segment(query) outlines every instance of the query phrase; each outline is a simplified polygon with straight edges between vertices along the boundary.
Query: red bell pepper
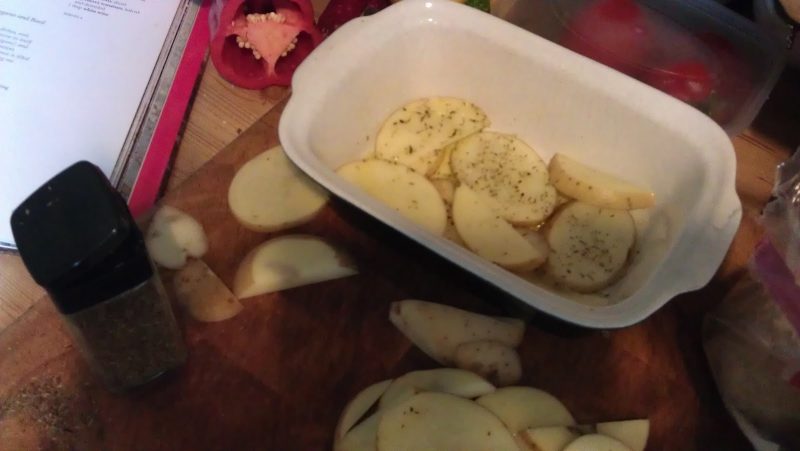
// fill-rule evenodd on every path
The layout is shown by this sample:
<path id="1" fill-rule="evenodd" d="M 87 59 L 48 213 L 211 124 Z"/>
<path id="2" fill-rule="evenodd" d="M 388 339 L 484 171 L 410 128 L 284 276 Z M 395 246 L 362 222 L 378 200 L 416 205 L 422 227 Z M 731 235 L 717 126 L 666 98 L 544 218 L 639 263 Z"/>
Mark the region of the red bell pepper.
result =
<path id="1" fill-rule="evenodd" d="M 280 86 L 288 86 L 296 68 L 305 58 L 322 40 L 322 35 L 314 24 L 313 8 L 309 0 L 228 0 L 220 15 L 220 27 L 212 40 L 210 49 L 212 62 L 222 77 L 237 86 L 249 89 L 260 89 L 275 85 Z"/>

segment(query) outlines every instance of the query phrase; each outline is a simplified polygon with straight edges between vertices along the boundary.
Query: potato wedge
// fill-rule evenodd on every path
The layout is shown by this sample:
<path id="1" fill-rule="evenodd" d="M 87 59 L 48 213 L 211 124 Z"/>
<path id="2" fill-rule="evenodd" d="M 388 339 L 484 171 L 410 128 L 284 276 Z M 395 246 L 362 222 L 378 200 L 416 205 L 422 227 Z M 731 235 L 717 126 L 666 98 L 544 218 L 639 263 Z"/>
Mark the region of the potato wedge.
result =
<path id="1" fill-rule="evenodd" d="M 230 290 L 202 260 L 193 259 L 175 274 L 174 281 L 174 291 L 178 302 L 186 307 L 189 313 L 194 319 L 204 322 L 218 322 L 234 317 L 243 309 L 242 305 Z"/>
<path id="2" fill-rule="evenodd" d="M 532 226 L 538 225 L 551 215 L 554 210 L 557 200 L 556 190 L 549 182 L 549 176 L 544 162 L 534 150 L 515 136 L 491 132 L 482 132 L 470 136 L 459 142 L 451 157 L 451 166 L 460 182 L 466 185 L 483 197 L 498 215 L 515 225 Z"/>
<path id="3" fill-rule="evenodd" d="M 529 387 L 516 386 L 501 388 L 479 398 L 475 401 L 496 415 L 513 434 L 527 429 L 554 426 L 572 426 L 576 424 L 574 419 L 565 406 L 554 396 L 542 390 Z"/>
<path id="4" fill-rule="evenodd" d="M 341 177 L 365 191 L 369 195 L 383 202 L 403 215 L 436 235 L 441 235 L 446 227 L 447 219 L 447 212 L 444 202 L 433 184 L 423 176 L 402 165 L 380 160 L 365 160 L 344 165 L 337 172 Z"/>
<path id="5" fill-rule="evenodd" d="M 161 266 L 171 269 L 179 269 L 185 265 L 188 257 L 201 258 L 207 250 L 207 239 L 202 225 L 189 215 L 179 209 L 165 205 L 156 211 L 146 233 L 145 241 L 148 252 L 154 262 Z"/>
<path id="6" fill-rule="evenodd" d="M 329 193 L 305 174 L 291 162 L 284 152 L 281 146 L 276 146 L 258 155 L 246 163 L 237 171 L 228 189 L 228 205 L 235 218 L 244 226 L 255 231 L 270 232 L 281 230 L 301 224 L 309 220 L 323 208 L 329 199 Z"/>
<path id="7" fill-rule="evenodd" d="M 569 428 L 561 426 L 552 426 L 550 427 L 543 427 L 527 429 L 518 434 L 519 441 L 525 446 L 524 451 L 562 451 L 568 444 L 576 439 L 579 436 Z"/>
<path id="8" fill-rule="evenodd" d="M 425 450 L 448 451 L 519 451 L 512 435 L 495 416 L 472 401 L 444 393 L 426 392 L 417 395 L 385 412 L 382 416 L 378 426 L 377 447 L 378 451 L 418 451 Z"/>
<path id="9" fill-rule="evenodd" d="M 495 387 L 477 374 L 460 369 L 450 368 L 439 368 L 428 370 L 412 371 L 395 379 L 382 396 L 379 403 L 379 410 L 384 411 L 419 393 L 428 391 L 445 393 L 466 398 L 473 398 L 493 392 Z"/>
<path id="10" fill-rule="evenodd" d="M 376 156 L 381 159 L 401 164 L 423 175 L 431 175 L 440 165 L 447 146 L 488 126 L 489 121 L 485 113 L 477 106 L 461 99 L 445 97 L 431 97 L 412 101 L 394 112 L 388 117 L 380 129 L 376 138 Z"/>
<path id="11" fill-rule="evenodd" d="M 599 434 L 591 434 L 587 435 L 583 435 L 570 443 L 562 451 L 631 451 L 627 446 L 615 439 Z"/>
<path id="12" fill-rule="evenodd" d="M 483 377 L 496 386 L 508 386 L 519 382 L 522 375 L 522 370 L 519 356 L 515 349 L 496 341 L 486 340 L 466 343 L 459 345 L 455 351 L 454 363 L 458 367 L 475 373 Z"/>
<path id="13" fill-rule="evenodd" d="M 633 451 L 644 451 L 648 440 L 650 423 L 648 419 L 638 419 L 634 420 L 620 421 L 598 423 L 596 427 L 598 433 L 615 439 L 624 444 Z"/>
<path id="14" fill-rule="evenodd" d="M 371 385 L 360 392 L 346 405 L 341 414 L 335 432 L 335 437 L 340 438 L 344 436 L 369 410 L 379 399 L 382 396 L 393 380 L 389 379 Z"/>
<path id="15" fill-rule="evenodd" d="M 611 284 L 621 275 L 635 242 L 636 232 L 634 221 L 628 211 L 605 209 L 580 202 L 572 202 L 560 210 L 551 221 L 546 233 L 546 238 L 551 250 L 545 266 L 548 274 L 558 283 L 577 292 L 594 292 Z"/>
<path id="16" fill-rule="evenodd" d="M 655 204 L 655 194 L 649 190 L 630 183 L 610 174 L 592 168 L 562 154 L 556 154 L 549 163 L 550 182 L 555 186 L 557 190 L 567 196 L 585 203 L 604 208 L 629 210 L 634 209 L 649 208 Z"/>
<path id="17" fill-rule="evenodd" d="M 484 198 L 466 185 L 461 185 L 456 190 L 452 210 L 453 219 L 457 232 L 468 248 L 480 256 L 503 267 L 515 270 L 529 270 L 534 269 L 543 264 L 547 257 L 547 253 L 543 248 L 535 247 L 506 221 L 495 213 Z"/>
<path id="18" fill-rule="evenodd" d="M 235 276 L 233 290 L 237 297 L 241 299 L 282 290 L 355 275 L 357 271 L 346 256 L 332 247 L 320 238 L 309 235 L 285 235 L 267 241 L 253 249 L 241 262 Z"/>
<path id="19" fill-rule="evenodd" d="M 444 365 L 453 362 L 456 348 L 461 344 L 479 340 L 493 340 L 511 347 L 519 346 L 523 338 L 526 324 L 519 319 L 509 318 L 495 318 L 440 304 L 416 300 L 404 300 L 392 303 L 389 316 L 390 321 L 411 341 L 429 356 Z"/>
<path id="20" fill-rule="evenodd" d="M 342 437 L 334 437 L 334 451 L 373 451 L 377 450 L 377 439 L 378 427 L 381 416 L 379 413 L 375 413 L 357 425 Z"/>

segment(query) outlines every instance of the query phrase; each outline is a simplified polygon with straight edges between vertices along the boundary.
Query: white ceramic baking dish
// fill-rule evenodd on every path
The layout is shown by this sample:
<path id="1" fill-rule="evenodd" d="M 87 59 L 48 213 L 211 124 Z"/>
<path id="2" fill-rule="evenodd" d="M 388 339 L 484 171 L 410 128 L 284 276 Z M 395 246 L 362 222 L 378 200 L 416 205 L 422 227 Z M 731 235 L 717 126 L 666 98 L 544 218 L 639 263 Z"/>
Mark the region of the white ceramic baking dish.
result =
<path id="1" fill-rule="evenodd" d="M 727 251 L 741 217 L 741 205 L 734 188 L 735 160 L 732 144 L 722 129 L 700 112 L 656 90 L 506 22 L 463 5 L 443 0 L 405 0 L 375 15 L 350 22 L 331 36 L 307 58 L 294 75 L 292 96 L 280 120 L 279 135 L 287 154 L 299 167 L 333 193 L 479 277 L 537 309 L 569 322 L 593 328 L 624 327 L 647 317 L 679 293 L 700 288 L 710 280 Z M 495 265 L 446 240 L 433 235 L 338 177 L 334 169 L 369 153 L 382 119 L 409 100 L 433 95 L 464 97 L 483 108 L 492 121 L 492 129 L 518 134 L 547 160 L 558 151 L 654 189 L 658 204 L 646 214 L 636 214 L 640 235 L 632 264 L 625 277 L 602 297 L 551 292 Z"/>

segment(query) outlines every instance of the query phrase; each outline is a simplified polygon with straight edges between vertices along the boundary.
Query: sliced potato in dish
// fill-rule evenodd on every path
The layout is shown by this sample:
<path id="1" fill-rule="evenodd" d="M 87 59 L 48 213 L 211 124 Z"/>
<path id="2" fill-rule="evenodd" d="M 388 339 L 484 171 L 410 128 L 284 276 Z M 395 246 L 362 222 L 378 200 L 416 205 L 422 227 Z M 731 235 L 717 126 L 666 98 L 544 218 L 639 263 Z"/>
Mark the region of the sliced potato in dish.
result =
<path id="1" fill-rule="evenodd" d="M 550 180 L 559 192 L 571 198 L 590 204 L 605 208 L 630 210 L 635 209 L 648 208 L 654 205 L 655 201 L 654 193 L 646 188 L 640 187 L 607 173 L 592 168 L 562 154 L 556 154 L 549 163 Z"/>
<path id="2" fill-rule="evenodd" d="M 341 177 L 360 188 L 370 195 L 374 197 L 434 234 L 442 235 L 447 223 L 447 211 L 443 200 L 436 188 L 428 179 L 406 167 L 395 163 L 381 160 L 365 160 L 344 165 L 337 172 Z"/>
<path id="3" fill-rule="evenodd" d="M 335 433 L 335 437 L 342 437 L 362 418 L 384 393 L 391 383 L 393 379 L 389 379 L 374 384 L 364 389 L 360 392 L 346 405 L 341 414 Z"/>
<path id="4" fill-rule="evenodd" d="M 234 279 L 234 293 L 240 299 L 306 285 L 345 277 L 357 274 L 355 267 L 350 263 L 349 258 L 318 237 L 307 235 L 285 235 L 266 241 L 249 252 L 240 264 Z"/>
<path id="5" fill-rule="evenodd" d="M 204 255 L 208 247 L 205 232 L 201 224 L 188 214 L 176 208 L 166 205 L 159 208 L 154 215 L 145 236 L 145 243 L 149 254 L 153 261 L 159 265 L 171 269 L 179 269 L 185 265 L 188 257 L 200 258 Z"/>
<path id="6" fill-rule="evenodd" d="M 638 419 L 634 420 L 620 421 L 598 423 L 596 427 L 598 433 L 616 439 L 624 444 L 633 451 L 644 451 L 648 440 L 650 423 L 648 419 Z"/>
<path id="7" fill-rule="evenodd" d="M 517 232 L 521 234 L 528 242 L 532 246 L 542 255 L 544 259 L 549 255 L 550 249 L 544 234 L 539 231 L 528 228 L 516 228 Z"/>
<path id="8" fill-rule="evenodd" d="M 489 121 L 486 115 L 478 106 L 461 99 L 446 97 L 429 97 L 410 102 L 392 113 L 383 124 L 376 138 L 376 156 L 381 159 L 401 164 L 423 175 L 431 175 L 440 165 L 444 156 L 444 150 L 447 146 L 488 126 Z"/>
<path id="9" fill-rule="evenodd" d="M 421 393 L 383 413 L 378 427 L 377 446 L 378 451 L 420 451 L 425 450 L 448 451 L 519 451 L 512 435 L 493 414 L 472 401 L 444 393 L 426 392 Z"/>
<path id="10" fill-rule="evenodd" d="M 391 304 L 389 319 L 405 336 L 430 357 L 442 364 L 452 363 L 458 346 L 464 343 L 480 340 L 493 340 L 511 347 L 516 347 L 521 343 L 525 330 L 525 322 L 514 318 L 497 318 L 467 311 L 446 305 L 416 300 L 403 300 Z"/>
<path id="11" fill-rule="evenodd" d="M 494 413 L 507 427 L 513 434 L 527 429 L 552 426 L 572 426 L 576 424 L 575 420 L 565 406 L 554 396 L 542 390 L 528 387 L 517 386 L 502 388 L 476 399 L 477 403 Z"/>
<path id="12" fill-rule="evenodd" d="M 175 274 L 173 286 L 177 301 L 186 307 L 190 315 L 196 320 L 206 322 L 213 322 L 222 321 L 236 316 L 243 308 L 242 304 L 219 278 L 202 260 L 193 259 Z"/>
<path id="13" fill-rule="evenodd" d="M 461 185 L 456 190 L 452 210 L 453 219 L 457 232 L 468 248 L 480 256 L 503 267 L 515 270 L 531 270 L 543 264 L 547 257 L 546 248 L 535 247 L 509 223 L 492 210 L 487 201 L 474 190 L 465 185 Z"/>
<path id="14" fill-rule="evenodd" d="M 456 187 L 456 180 L 449 178 L 444 178 L 440 179 L 431 179 L 431 182 L 434 186 L 444 202 L 448 206 L 452 205 L 454 199 L 454 195 Z"/>
<path id="15" fill-rule="evenodd" d="M 450 162 L 452 151 L 456 148 L 457 143 L 453 143 L 444 148 L 441 153 L 443 153 L 441 162 L 436 169 L 430 176 L 433 179 L 442 179 L 454 177 Z"/>
<path id="16" fill-rule="evenodd" d="M 543 427 L 527 429 L 518 433 L 520 441 L 524 447 L 523 451 L 562 451 L 568 444 L 576 439 L 579 436 L 569 428 L 561 426 L 552 426 L 550 427 Z"/>
<path id="17" fill-rule="evenodd" d="M 381 416 L 379 413 L 375 413 L 357 425 L 343 436 L 334 438 L 334 451 L 373 451 L 377 450 L 377 437 L 378 427 Z"/>
<path id="18" fill-rule="evenodd" d="M 561 209 L 549 223 L 546 233 L 546 238 L 551 250 L 545 266 L 548 274 L 558 283 L 577 292 L 592 292 L 603 288 L 614 282 L 623 271 L 635 242 L 636 231 L 633 219 L 628 211 L 606 209 L 580 202 L 572 202 Z"/>
<path id="19" fill-rule="evenodd" d="M 539 224 L 549 217 L 554 210 L 557 200 L 557 191 L 549 182 L 549 175 L 544 162 L 534 150 L 515 136 L 493 132 L 482 132 L 468 137 L 458 143 L 451 157 L 451 166 L 460 182 L 468 186 L 482 197 L 486 198 L 493 210 L 504 219 L 516 225 L 534 226 Z"/>
<path id="20" fill-rule="evenodd" d="M 599 434 L 591 434 L 582 436 L 569 443 L 562 451 L 632 451 L 627 446 L 615 439 Z"/>
<path id="21" fill-rule="evenodd" d="M 250 229 L 261 232 L 271 232 L 291 227 L 306 222 L 319 212 L 329 199 L 329 193 L 305 174 L 291 162 L 279 145 L 258 155 L 246 163 L 237 171 L 228 189 L 228 205 L 233 215 L 241 224 Z"/>
<path id="22" fill-rule="evenodd" d="M 485 378 L 496 386 L 506 386 L 518 383 L 522 375 L 520 358 L 515 349 L 496 341 L 486 340 L 466 343 L 460 345 L 456 348 L 454 362 L 457 367 L 471 371 Z"/>
<path id="23" fill-rule="evenodd" d="M 412 371 L 395 379 L 382 396 L 379 403 L 380 410 L 384 410 L 397 404 L 399 400 L 413 396 L 420 392 L 428 391 L 445 393 L 466 398 L 473 398 L 493 392 L 495 388 L 492 384 L 473 372 L 452 368 L 440 368 L 428 370 Z"/>

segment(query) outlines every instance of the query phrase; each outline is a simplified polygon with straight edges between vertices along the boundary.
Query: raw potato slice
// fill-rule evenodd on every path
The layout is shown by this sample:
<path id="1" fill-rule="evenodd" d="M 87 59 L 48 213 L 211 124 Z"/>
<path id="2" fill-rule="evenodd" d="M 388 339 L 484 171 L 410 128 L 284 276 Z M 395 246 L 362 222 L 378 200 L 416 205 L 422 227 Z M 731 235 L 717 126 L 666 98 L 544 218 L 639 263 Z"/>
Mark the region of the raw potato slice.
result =
<path id="1" fill-rule="evenodd" d="M 535 151 L 515 136 L 491 132 L 482 132 L 471 136 L 459 142 L 451 157 L 451 165 L 460 182 L 467 185 L 488 201 L 493 210 L 502 217 L 515 225 L 534 226 L 539 224 L 549 217 L 554 210 L 557 199 L 556 189 L 549 183 L 549 176 L 545 164 Z"/>
<path id="2" fill-rule="evenodd" d="M 428 179 L 404 166 L 381 160 L 366 160 L 348 164 L 340 168 L 337 173 L 346 180 L 362 189 L 372 196 L 396 210 L 409 219 L 437 235 L 442 235 L 447 222 L 447 211 L 444 203 L 436 188 Z"/>
<path id="3" fill-rule="evenodd" d="M 456 349 L 460 344 L 480 340 L 493 340 L 514 348 L 521 343 L 525 330 L 524 321 L 512 318 L 496 318 L 467 311 L 445 305 L 416 300 L 403 300 L 391 304 L 389 319 L 405 336 L 430 357 L 444 365 L 452 363 Z"/>
<path id="4" fill-rule="evenodd" d="M 568 444 L 576 439 L 579 436 L 567 427 L 557 426 L 551 427 L 543 427 L 527 429 L 517 434 L 521 442 L 525 447 L 524 450 L 535 451 L 562 451 Z"/>
<path id="5" fill-rule="evenodd" d="M 199 258 L 203 256 L 207 250 L 207 239 L 202 226 L 192 217 L 177 208 L 164 205 L 156 212 L 151 222 L 147 232 L 145 241 L 148 252 L 154 262 L 166 268 L 173 269 L 179 269 L 185 265 L 188 256 Z"/>
<path id="6" fill-rule="evenodd" d="M 630 210 L 634 209 L 649 208 L 655 204 L 655 196 L 651 191 L 630 183 L 610 174 L 594 169 L 562 154 L 556 154 L 551 160 L 549 166 L 550 181 L 558 191 L 571 198 L 593 205 L 605 208 Z"/>
<path id="7" fill-rule="evenodd" d="M 454 195 L 456 187 L 456 183 L 453 179 L 448 178 L 444 179 L 432 179 L 431 182 L 434 186 L 444 202 L 448 206 L 452 205 L 454 199 Z"/>
<path id="8" fill-rule="evenodd" d="M 555 426 L 572 426 L 576 424 L 574 419 L 565 406 L 556 398 L 545 391 L 533 388 L 517 386 L 498 389 L 494 392 L 478 398 L 476 402 L 492 412 L 514 433 L 533 428 Z"/>
<path id="9" fill-rule="evenodd" d="M 334 451 L 377 451 L 377 437 L 378 427 L 381 415 L 377 413 L 367 418 L 356 426 L 341 438 L 335 436 L 334 443 Z"/>
<path id="10" fill-rule="evenodd" d="M 384 411 L 399 404 L 404 402 L 414 396 L 426 390 L 420 388 L 409 386 L 400 386 L 395 389 L 392 392 L 389 396 L 383 396 L 380 401 L 379 406 L 379 411 Z"/>
<path id="11" fill-rule="evenodd" d="M 364 415 L 378 400 L 383 394 L 392 382 L 392 378 L 391 379 L 376 383 L 364 389 L 360 392 L 347 404 L 343 410 L 336 428 L 335 437 L 340 438 L 344 436 Z"/>
<path id="12" fill-rule="evenodd" d="M 349 263 L 349 259 L 321 239 L 310 235 L 286 235 L 266 241 L 252 250 L 239 265 L 234 281 L 234 293 L 240 299 L 287 289 L 345 277 L 357 274 L 357 270 Z"/>
<path id="13" fill-rule="evenodd" d="M 378 427 L 377 447 L 379 451 L 420 451 L 424 450 L 449 451 L 519 451 L 514 438 L 498 419 L 488 411 L 469 400 L 443 393 L 426 392 L 419 394 L 387 411 L 383 414 Z"/>
<path id="14" fill-rule="evenodd" d="M 423 175 L 431 175 L 441 163 L 445 147 L 488 126 L 489 121 L 485 113 L 478 107 L 464 100 L 445 97 L 431 97 L 413 101 L 392 113 L 383 124 L 376 138 L 376 156 L 381 159 L 401 164 Z"/>
<path id="15" fill-rule="evenodd" d="M 234 317 L 243 309 L 242 305 L 215 273 L 201 260 L 196 259 L 191 261 L 175 274 L 174 283 L 174 291 L 178 302 L 186 307 L 191 316 L 198 321 L 209 322 L 222 321 Z"/>
<path id="16" fill-rule="evenodd" d="M 238 170 L 230 184 L 228 192 L 228 202 L 231 212 L 241 224 L 250 229 L 261 232 L 272 232 L 295 226 L 306 222 L 319 212 L 329 199 L 329 193 L 297 168 L 289 159 L 279 145 L 260 154 L 246 163 Z"/>
<path id="17" fill-rule="evenodd" d="M 622 273 L 634 244 L 636 235 L 635 223 L 628 211 L 605 209 L 580 202 L 572 202 L 560 210 L 550 222 L 546 235 L 551 250 L 546 265 L 547 273 L 558 283 L 578 292 L 595 292 L 613 283 Z"/>
<path id="18" fill-rule="evenodd" d="M 597 424 L 597 432 L 620 441 L 633 451 L 644 451 L 646 446 L 649 434 L 649 419 L 638 419 L 636 420 L 620 421 L 600 423 Z"/>
<path id="19" fill-rule="evenodd" d="M 382 396 L 379 403 L 380 410 L 385 410 L 397 404 L 405 398 L 409 398 L 419 392 L 431 391 L 445 393 L 466 398 L 474 398 L 494 391 L 495 387 L 473 372 L 452 368 L 440 368 L 429 370 L 413 371 L 395 379 Z M 410 386 L 415 390 L 409 390 Z"/>
<path id="20" fill-rule="evenodd" d="M 516 230 L 542 255 L 544 256 L 544 260 L 549 255 L 550 249 L 546 239 L 542 233 L 536 230 L 525 228 L 517 228 Z"/>
<path id="21" fill-rule="evenodd" d="M 458 143 L 454 143 L 449 145 L 442 150 L 443 156 L 442 154 L 441 162 L 431 176 L 431 178 L 436 179 L 445 179 L 450 178 L 454 176 L 451 166 L 450 161 L 452 153 Z"/>
<path id="22" fill-rule="evenodd" d="M 497 386 L 506 386 L 518 383 L 522 375 L 522 371 L 520 359 L 516 350 L 496 341 L 477 341 L 463 344 L 456 348 L 454 360 L 456 366 L 460 368 L 474 372 Z"/>
<path id="23" fill-rule="evenodd" d="M 517 270 L 531 270 L 543 264 L 547 257 L 547 253 L 543 253 L 541 248 L 534 247 L 516 230 L 505 220 L 500 217 L 491 209 L 486 200 L 466 185 L 461 185 L 456 189 L 453 207 L 453 219 L 459 235 L 468 247 L 478 255 L 494 263 L 507 268 Z"/>
<path id="24" fill-rule="evenodd" d="M 563 451 L 632 451 L 622 443 L 615 439 L 599 434 L 590 434 L 579 437 L 568 445 Z"/>

